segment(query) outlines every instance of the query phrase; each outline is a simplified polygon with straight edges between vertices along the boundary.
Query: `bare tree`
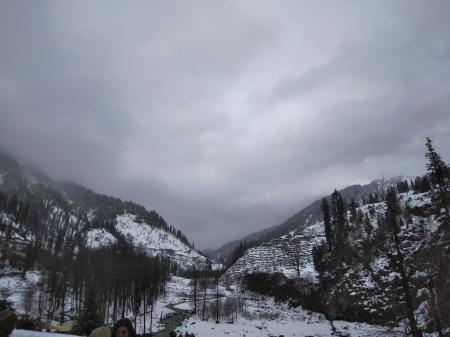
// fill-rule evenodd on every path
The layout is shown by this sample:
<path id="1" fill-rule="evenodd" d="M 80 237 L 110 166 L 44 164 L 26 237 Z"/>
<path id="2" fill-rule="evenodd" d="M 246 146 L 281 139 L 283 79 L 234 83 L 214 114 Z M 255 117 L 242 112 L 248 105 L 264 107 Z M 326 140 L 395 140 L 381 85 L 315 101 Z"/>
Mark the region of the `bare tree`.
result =
<path id="1" fill-rule="evenodd" d="M 216 281 L 216 324 L 220 323 L 219 322 L 219 276 L 217 276 Z"/>
<path id="2" fill-rule="evenodd" d="M 192 284 L 193 290 L 192 288 L 193 294 L 193 308 L 194 314 L 197 314 L 197 302 L 198 282 L 198 278 L 199 280 L 198 273 L 198 262 L 196 261 L 194 261 L 194 263 L 192 267 Z"/>
<path id="3" fill-rule="evenodd" d="M 289 242 L 281 246 L 282 251 L 285 253 L 287 260 L 288 265 L 293 268 L 297 272 L 297 276 L 299 277 L 301 268 L 306 258 L 306 253 L 307 251 L 304 246 L 306 244 L 307 238 L 300 239 L 294 239 Z"/>
<path id="4" fill-rule="evenodd" d="M 24 312 L 25 310 L 25 316 L 27 316 L 27 317 L 31 314 L 33 307 L 35 291 L 35 289 L 31 284 L 25 291 L 23 295 L 22 301 Z"/>
<path id="5" fill-rule="evenodd" d="M 384 175 L 378 180 L 379 182 L 376 186 L 376 193 L 380 199 L 380 201 L 385 199 L 386 187 L 387 189 L 387 183 Z"/>
<path id="6" fill-rule="evenodd" d="M 207 274 L 205 271 L 203 274 L 203 297 L 202 314 L 202 320 L 205 320 L 206 301 L 207 289 Z"/>

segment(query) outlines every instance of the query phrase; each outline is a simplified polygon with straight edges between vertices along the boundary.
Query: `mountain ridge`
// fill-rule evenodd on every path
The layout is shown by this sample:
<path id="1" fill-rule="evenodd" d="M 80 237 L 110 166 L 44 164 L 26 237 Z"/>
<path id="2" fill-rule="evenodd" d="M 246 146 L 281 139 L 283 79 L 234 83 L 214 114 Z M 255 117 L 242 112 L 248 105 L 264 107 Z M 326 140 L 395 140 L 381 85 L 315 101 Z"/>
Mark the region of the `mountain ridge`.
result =
<path id="1" fill-rule="evenodd" d="M 163 217 L 154 210 L 149 211 L 144 207 L 132 201 L 125 201 L 115 197 L 97 193 L 86 187 L 70 181 L 55 181 L 40 170 L 35 168 L 24 166 L 8 154 L 0 152 L 0 191 L 3 200 L 0 206 L 1 222 L 13 232 L 7 235 L 16 235 L 17 239 L 26 238 L 42 241 L 45 247 L 52 251 L 63 248 L 75 250 L 85 245 L 94 249 L 102 245 L 112 244 L 120 238 L 124 238 L 134 245 L 139 244 L 150 256 L 161 255 L 168 256 L 174 261 L 188 268 L 198 261 L 207 262 L 207 258 L 196 252 L 193 246 L 182 232 L 167 224 Z M 5 238 L 6 232 L 0 230 L 0 236 Z M 143 241 L 142 237 L 147 238 L 148 242 Z M 9 208 L 8 204 L 15 204 Z M 126 223 L 125 227 L 120 223 Z"/>
<path id="2" fill-rule="evenodd" d="M 243 241 L 249 242 L 256 241 L 267 242 L 273 239 L 286 234 L 293 229 L 297 228 L 301 229 L 311 223 L 322 220 L 322 214 L 320 205 L 323 198 L 330 198 L 331 194 L 313 202 L 296 213 L 280 224 L 274 225 L 260 231 L 248 235 L 239 240 L 234 240 L 227 243 L 216 249 L 207 249 L 202 252 L 213 258 L 220 259 L 227 259 L 239 245 Z M 356 184 L 348 186 L 337 191 L 349 202 L 353 199 L 358 202 L 363 198 L 368 198 L 370 193 L 380 193 L 403 179 L 402 176 L 396 176 L 389 179 L 376 179 L 369 183 L 364 185 Z"/>

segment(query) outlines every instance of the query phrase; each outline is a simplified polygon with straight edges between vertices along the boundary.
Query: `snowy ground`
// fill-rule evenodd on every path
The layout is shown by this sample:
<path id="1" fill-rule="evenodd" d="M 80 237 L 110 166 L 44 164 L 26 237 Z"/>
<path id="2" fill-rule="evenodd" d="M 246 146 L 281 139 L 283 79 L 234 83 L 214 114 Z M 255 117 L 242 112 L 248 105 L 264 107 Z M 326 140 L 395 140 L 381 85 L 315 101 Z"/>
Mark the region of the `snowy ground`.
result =
<path id="1" fill-rule="evenodd" d="M 332 326 L 323 315 L 298 308 L 289 308 L 285 305 L 266 298 L 245 299 L 244 312 L 238 315 L 233 324 L 229 323 L 224 319 L 218 324 L 211 318 L 207 321 L 203 321 L 198 317 L 192 316 L 183 323 L 177 330 L 177 334 L 186 332 L 193 333 L 198 337 L 240 336 L 244 337 L 285 336 L 300 336 L 329 337 L 333 334 Z M 192 288 L 189 280 L 174 276 L 167 286 L 167 297 L 156 302 L 154 307 L 152 331 L 155 332 L 164 328 L 159 323 L 159 319 L 170 315 L 174 312 L 166 307 L 171 304 L 180 309 L 188 310 L 192 309 Z M 367 324 L 333 321 L 335 329 L 341 334 L 338 336 L 363 337 L 379 337 L 392 335 L 386 328 Z M 11 277 L 2 279 L 0 286 L 13 290 L 7 285 L 24 289 L 26 281 L 33 283 L 36 281 L 36 274 L 28 275 L 25 281 Z M 52 333 L 43 333 L 20 330 L 15 330 L 11 337 L 44 337 L 71 336 Z M 14 293 L 11 297 L 20 311 L 20 293 Z M 143 321 L 141 316 L 137 318 L 137 331 L 142 332 Z M 149 318 L 147 318 L 147 324 L 146 332 L 149 332 Z M 212 297 L 213 289 L 207 296 Z M 225 293 L 225 289 L 221 289 L 220 293 Z M 198 298 L 202 299 L 201 292 Z"/>
<path id="2" fill-rule="evenodd" d="M 192 317 L 184 322 L 183 326 L 177 330 L 177 334 L 186 332 L 193 333 L 197 336 L 207 337 L 226 336 L 259 337 L 268 336 L 315 336 L 319 337 L 332 336 L 332 327 L 329 321 L 327 321 L 323 315 L 304 310 L 300 308 L 292 309 L 288 309 L 286 306 L 275 303 L 271 300 L 266 301 L 252 300 L 248 300 L 246 305 L 247 317 L 238 316 L 238 320 L 232 324 L 224 322 L 216 324 L 214 320 L 205 321 Z M 365 324 L 334 321 L 334 326 L 340 332 L 352 337 L 387 336 L 386 328 Z"/>
<path id="3" fill-rule="evenodd" d="M 152 332 L 158 331 L 164 328 L 164 327 L 160 325 L 159 320 L 168 316 L 174 313 L 174 312 L 166 307 L 167 305 L 180 303 L 185 303 L 186 307 L 185 309 L 189 309 L 190 307 L 189 295 L 192 290 L 190 284 L 190 280 L 179 277 L 173 276 L 171 281 L 167 283 L 166 290 L 166 297 L 157 300 L 154 305 L 153 313 L 153 317 Z M 143 332 L 143 320 L 141 315 L 137 320 L 136 326 L 136 330 L 139 334 Z M 146 328 L 146 332 L 149 332 L 149 324 L 150 320 L 147 316 Z"/>
<path id="4" fill-rule="evenodd" d="M 275 302 L 271 299 L 263 298 L 254 298 L 245 300 L 245 314 L 239 314 L 234 324 L 228 323 L 223 319 L 218 325 L 213 318 L 203 322 L 199 317 L 192 316 L 177 330 L 177 334 L 193 333 L 198 337 L 240 336 L 244 337 L 283 336 L 304 336 L 325 337 L 332 336 L 332 326 L 323 315 L 298 308 L 290 309 L 285 305 Z M 362 337 L 389 336 L 387 328 L 365 324 L 336 321 L 333 323 L 336 330 L 351 337 Z M 192 302 L 186 295 L 191 293 L 191 287 L 188 280 L 180 278 L 174 278 L 169 286 L 169 299 L 165 299 L 164 303 L 177 303 L 176 308 L 188 310 L 192 309 Z M 225 289 L 221 289 L 220 293 L 225 293 Z M 162 302 L 157 305 L 162 308 Z"/>
<path id="5" fill-rule="evenodd" d="M 40 278 L 40 273 L 36 271 L 31 271 L 27 273 L 24 278 L 19 276 L 20 273 L 15 272 L 12 270 L 6 269 L 0 271 L 0 295 L 1 299 L 6 298 L 10 301 L 13 302 L 16 308 L 20 308 L 22 305 L 22 301 L 24 293 L 29 286 L 36 285 Z"/>

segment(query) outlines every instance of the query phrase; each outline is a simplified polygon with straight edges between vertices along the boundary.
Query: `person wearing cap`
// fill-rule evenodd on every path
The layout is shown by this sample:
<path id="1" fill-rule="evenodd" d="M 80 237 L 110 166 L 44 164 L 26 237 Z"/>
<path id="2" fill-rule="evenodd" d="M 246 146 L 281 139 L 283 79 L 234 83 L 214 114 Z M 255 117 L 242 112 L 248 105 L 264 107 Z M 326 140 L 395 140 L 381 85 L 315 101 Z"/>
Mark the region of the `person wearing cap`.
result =
<path id="1" fill-rule="evenodd" d="M 90 333 L 89 337 L 110 337 L 111 335 L 110 329 L 109 328 L 105 326 L 102 326 L 95 329 Z"/>
<path id="2" fill-rule="evenodd" d="M 114 324 L 113 330 L 111 334 L 111 337 L 136 337 L 136 334 L 131 321 L 127 318 L 123 318 L 119 320 Z"/>
<path id="3" fill-rule="evenodd" d="M 14 311 L 8 310 L 7 309 L 0 312 L 0 337 L 6 337 L 10 336 L 15 327 L 18 320 L 16 313 Z"/>

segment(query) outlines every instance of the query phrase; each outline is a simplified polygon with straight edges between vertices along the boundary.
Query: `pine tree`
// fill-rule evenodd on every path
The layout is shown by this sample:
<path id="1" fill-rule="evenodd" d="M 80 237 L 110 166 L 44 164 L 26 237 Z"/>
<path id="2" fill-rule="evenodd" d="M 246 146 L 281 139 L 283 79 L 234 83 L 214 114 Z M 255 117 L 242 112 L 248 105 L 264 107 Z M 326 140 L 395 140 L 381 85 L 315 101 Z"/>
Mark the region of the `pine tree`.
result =
<path id="1" fill-rule="evenodd" d="M 422 188 L 422 178 L 418 176 L 418 177 L 415 178 L 414 188 L 414 192 L 417 193 L 423 193 L 421 192 Z"/>
<path id="2" fill-rule="evenodd" d="M 331 196 L 331 206 L 332 226 L 332 230 L 334 233 L 334 238 L 337 244 L 341 245 L 345 245 L 345 242 L 347 238 L 347 231 L 346 224 L 347 226 L 346 211 L 346 206 L 344 201 L 342 197 L 336 189 Z"/>
<path id="3" fill-rule="evenodd" d="M 409 321 L 412 336 L 417 337 L 422 337 L 423 335 L 417 324 L 414 311 L 414 302 L 409 282 L 410 278 L 414 274 L 414 270 L 408 270 L 405 263 L 405 255 L 402 246 L 402 241 L 401 228 L 402 222 L 400 205 L 394 188 L 389 188 L 386 198 L 386 205 L 387 207 L 385 216 L 386 228 L 389 231 L 395 253 L 388 253 L 388 256 L 396 267 L 397 270 L 400 275 L 403 293 L 406 304 L 406 315 Z"/>
<path id="4" fill-rule="evenodd" d="M 357 222 L 357 208 L 358 206 L 354 199 L 352 197 L 350 204 L 350 222 L 355 223 Z"/>
<path id="5" fill-rule="evenodd" d="M 431 184 L 427 176 L 425 176 L 422 178 L 421 185 L 421 193 L 424 193 L 429 191 L 433 188 L 431 188 Z"/>
<path id="6" fill-rule="evenodd" d="M 398 193 L 404 193 L 408 191 L 409 190 L 408 183 L 407 181 L 400 181 L 402 182 L 397 182 L 397 187 Z"/>
<path id="7" fill-rule="evenodd" d="M 330 209 L 326 198 L 323 198 L 321 206 L 323 214 L 324 224 L 324 229 L 325 233 L 326 241 L 327 242 L 329 251 L 333 250 L 332 249 L 333 235 L 331 225 Z"/>
<path id="8" fill-rule="evenodd" d="M 91 331 L 103 324 L 103 321 L 100 315 L 99 297 L 97 288 L 95 280 L 91 280 L 88 285 L 86 291 L 85 296 L 84 307 L 73 328 L 74 333 L 85 335 L 89 335 Z"/>
<path id="9" fill-rule="evenodd" d="M 373 231 L 373 227 L 367 214 L 365 214 L 364 221 L 364 230 L 366 233 L 368 238 L 370 239 L 371 235 Z"/>
<path id="10" fill-rule="evenodd" d="M 427 153 L 425 155 L 428 161 L 426 165 L 428 173 L 432 181 L 432 185 L 436 190 L 435 197 L 439 204 L 440 208 L 444 209 L 447 221 L 450 221 L 449 208 L 449 183 L 447 175 L 447 169 L 446 165 L 443 161 L 440 156 L 433 147 L 431 139 L 427 137 L 426 140 Z"/>

